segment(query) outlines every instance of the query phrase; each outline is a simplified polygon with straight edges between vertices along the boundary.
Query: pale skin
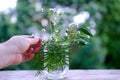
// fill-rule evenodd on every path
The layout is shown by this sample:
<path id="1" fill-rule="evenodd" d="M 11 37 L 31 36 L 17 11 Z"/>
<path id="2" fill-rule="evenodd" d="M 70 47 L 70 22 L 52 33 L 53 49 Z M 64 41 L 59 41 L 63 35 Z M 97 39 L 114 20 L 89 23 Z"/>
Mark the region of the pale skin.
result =
<path id="1" fill-rule="evenodd" d="M 19 36 L 14 36 L 9 39 L 9 40 L 2 43 L 0 43 L 0 69 L 13 65 L 17 65 L 23 62 L 29 61 L 30 60 L 34 57 L 35 53 L 39 51 L 41 46 L 41 39 L 39 38 L 33 37 L 35 36 L 29 36 L 21 35 Z"/>

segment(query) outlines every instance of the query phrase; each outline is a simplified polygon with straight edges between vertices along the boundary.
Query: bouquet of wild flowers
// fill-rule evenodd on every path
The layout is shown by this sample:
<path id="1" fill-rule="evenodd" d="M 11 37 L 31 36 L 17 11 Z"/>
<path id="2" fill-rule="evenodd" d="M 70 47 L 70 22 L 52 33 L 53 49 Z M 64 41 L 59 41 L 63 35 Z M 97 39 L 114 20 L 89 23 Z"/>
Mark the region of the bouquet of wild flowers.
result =
<path id="1" fill-rule="evenodd" d="M 39 53 L 38 54 L 37 62 L 39 70 L 38 69 L 37 75 L 39 75 L 41 71 L 41 70 L 45 70 L 45 69 L 49 71 L 52 71 L 57 69 L 58 67 L 66 65 L 69 65 L 69 62 L 71 59 L 72 46 L 74 46 L 78 47 L 82 46 L 86 44 L 90 41 L 90 38 L 92 35 L 87 25 L 86 24 L 82 25 L 79 25 L 74 23 L 68 24 L 68 23 L 64 18 L 64 17 L 63 13 L 57 12 L 57 10 L 49 9 L 51 10 L 43 10 L 40 12 L 47 16 L 49 23 L 49 28 L 51 29 L 46 28 L 45 30 L 45 28 L 42 30 L 44 34 L 45 31 L 47 31 L 52 34 L 52 37 L 51 38 L 47 40 L 43 40 L 42 48 L 41 49 Z"/>

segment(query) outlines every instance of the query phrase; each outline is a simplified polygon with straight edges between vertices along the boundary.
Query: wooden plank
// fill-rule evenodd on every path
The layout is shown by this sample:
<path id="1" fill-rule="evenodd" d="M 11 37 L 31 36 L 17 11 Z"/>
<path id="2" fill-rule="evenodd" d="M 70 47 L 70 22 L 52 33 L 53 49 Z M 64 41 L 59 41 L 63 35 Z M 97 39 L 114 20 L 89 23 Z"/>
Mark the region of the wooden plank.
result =
<path id="1" fill-rule="evenodd" d="M 67 75 L 68 75 L 67 79 L 65 80 L 120 80 L 120 70 L 69 70 Z M 23 71 L 21 70 L 19 71 L 0 71 L 0 80 L 46 80 L 40 76 L 39 77 L 35 77 L 36 71 L 34 70 L 23 70 Z"/>

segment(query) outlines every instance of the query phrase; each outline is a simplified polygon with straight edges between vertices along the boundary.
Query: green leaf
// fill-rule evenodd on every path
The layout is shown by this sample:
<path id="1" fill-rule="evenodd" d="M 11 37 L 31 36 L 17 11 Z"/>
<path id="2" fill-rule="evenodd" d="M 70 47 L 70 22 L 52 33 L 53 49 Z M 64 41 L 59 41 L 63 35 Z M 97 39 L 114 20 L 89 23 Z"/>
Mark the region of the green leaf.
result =
<path id="1" fill-rule="evenodd" d="M 85 34 L 91 36 L 93 36 L 89 29 L 85 27 L 81 27 L 79 30 L 83 32 Z"/>
<path id="2" fill-rule="evenodd" d="M 81 26 L 83 27 L 89 27 L 91 25 L 88 23 L 86 23 Z"/>
<path id="3" fill-rule="evenodd" d="M 84 42 L 84 44 L 87 44 L 89 42 L 87 38 L 85 37 L 80 37 L 79 35 L 80 42 Z"/>

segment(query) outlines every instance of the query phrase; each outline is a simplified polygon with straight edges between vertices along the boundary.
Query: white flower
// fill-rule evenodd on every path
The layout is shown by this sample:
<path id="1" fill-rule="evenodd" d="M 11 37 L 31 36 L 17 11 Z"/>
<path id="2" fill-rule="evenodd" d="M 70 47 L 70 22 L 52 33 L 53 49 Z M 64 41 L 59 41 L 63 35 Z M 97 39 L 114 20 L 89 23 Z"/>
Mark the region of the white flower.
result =
<path id="1" fill-rule="evenodd" d="M 45 32 L 46 32 L 46 28 L 45 30 L 44 28 L 40 31 Z"/>

